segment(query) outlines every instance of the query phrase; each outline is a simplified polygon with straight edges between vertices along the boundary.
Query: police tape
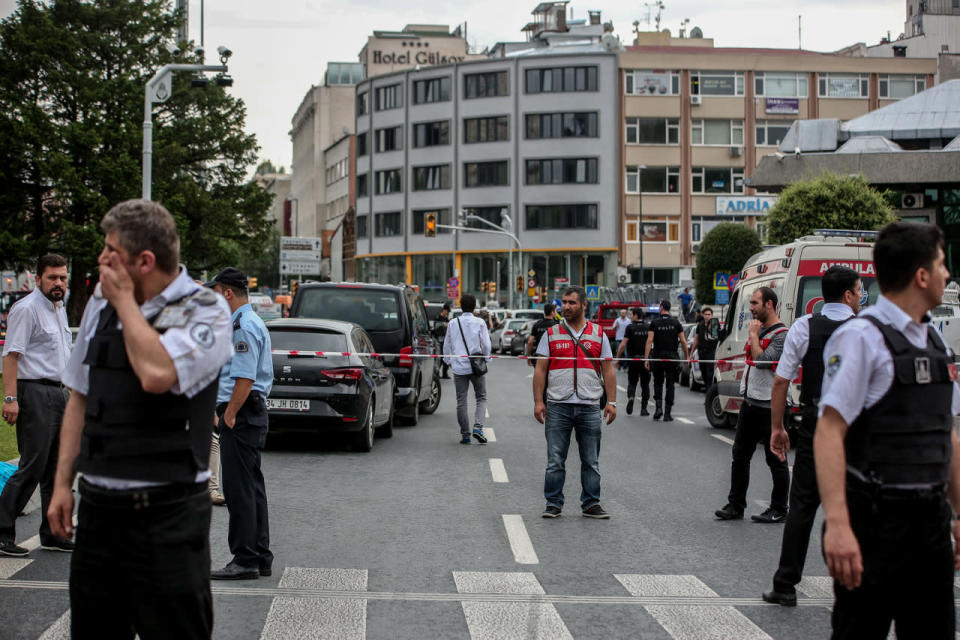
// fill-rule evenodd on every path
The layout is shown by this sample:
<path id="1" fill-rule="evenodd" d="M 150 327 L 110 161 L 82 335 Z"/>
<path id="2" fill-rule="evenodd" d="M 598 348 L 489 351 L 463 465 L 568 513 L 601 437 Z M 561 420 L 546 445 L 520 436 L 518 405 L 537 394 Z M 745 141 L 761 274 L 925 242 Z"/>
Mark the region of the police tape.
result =
<path id="1" fill-rule="evenodd" d="M 657 358 L 614 357 L 556 356 L 497 355 L 493 354 L 487 356 L 476 354 L 436 354 L 402 353 L 356 352 L 314 351 L 298 350 L 271 350 L 272 355 L 283 355 L 297 357 L 345 357 L 354 356 L 363 357 L 408 359 L 417 358 L 429 359 L 450 358 L 464 359 L 479 358 L 511 360 L 539 360 L 543 359 L 624 362 L 708 363 L 741 363 L 754 366 L 754 361 L 740 358 L 714 359 L 679 359 Z M 763 364 L 775 365 L 778 361 L 764 361 Z"/>

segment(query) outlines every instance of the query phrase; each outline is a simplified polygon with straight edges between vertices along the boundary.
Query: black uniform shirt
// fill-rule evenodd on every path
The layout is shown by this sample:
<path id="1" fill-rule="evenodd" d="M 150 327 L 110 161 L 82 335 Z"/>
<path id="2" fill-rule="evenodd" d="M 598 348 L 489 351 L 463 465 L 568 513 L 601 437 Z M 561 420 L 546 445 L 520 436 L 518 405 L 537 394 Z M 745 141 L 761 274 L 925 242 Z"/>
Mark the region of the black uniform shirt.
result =
<path id="1" fill-rule="evenodd" d="M 642 320 L 640 321 L 633 321 L 626 327 L 624 337 L 627 341 L 627 355 L 634 357 L 643 357 L 645 354 L 645 346 L 648 334 L 651 329 L 650 323 Z"/>
<path id="2" fill-rule="evenodd" d="M 662 315 L 651 322 L 650 330 L 654 333 L 652 349 L 652 356 L 660 358 L 676 358 L 679 344 L 679 335 L 683 332 L 683 328 L 679 320 L 671 316 Z"/>

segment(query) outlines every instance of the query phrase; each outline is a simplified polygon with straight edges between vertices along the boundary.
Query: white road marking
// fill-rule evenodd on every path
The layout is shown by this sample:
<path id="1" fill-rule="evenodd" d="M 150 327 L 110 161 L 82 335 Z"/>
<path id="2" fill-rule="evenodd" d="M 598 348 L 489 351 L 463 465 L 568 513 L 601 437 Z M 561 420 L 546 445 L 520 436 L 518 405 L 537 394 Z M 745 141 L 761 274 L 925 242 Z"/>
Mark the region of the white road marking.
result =
<path id="1" fill-rule="evenodd" d="M 834 597 L 833 586 L 833 579 L 828 576 L 803 576 L 800 582 L 796 586 L 797 591 L 810 598 L 827 598 L 831 599 Z"/>
<path id="2" fill-rule="evenodd" d="M 762 509 L 766 510 L 769 506 L 769 502 L 756 499 L 755 498 L 754 503 L 757 505 Z"/>
<path id="3" fill-rule="evenodd" d="M 681 423 L 690 425 L 695 424 L 695 422 L 689 419 L 682 417 L 676 417 L 675 420 Z"/>
<path id="4" fill-rule="evenodd" d="M 740 640 L 772 640 L 758 626 L 732 606 L 711 606 L 705 604 L 691 606 L 647 605 L 646 609 L 675 640 L 727 640 L 734 637 Z M 615 576 L 634 597 L 652 597 L 661 596 L 699 599 L 706 602 L 719 596 L 693 575 L 648 575 L 622 574 Z"/>
<path id="5" fill-rule="evenodd" d="M 45 630 L 38 640 L 70 640 L 70 621 L 71 623 L 70 608 L 64 613 L 58 619 Z"/>
<path id="6" fill-rule="evenodd" d="M 37 549 L 41 546 L 40 542 L 40 538 L 39 534 L 34 536 L 23 542 L 20 546 L 24 547 L 30 551 Z"/>
<path id="7" fill-rule="evenodd" d="M 338 638 L 362 640 L 366 637 L 366 618 L 367 600 L 356 598 L 318 598 L 281 596 L 273 599 L 260 638 L 264 640 L 284 639 L 293 637 L 316 639 Z M 352 569 L 335 569 L 287 567 L 279 583 L 281 589 L 303 589 L 332 591 L 363 592 L 367 591 L 368 575 L 366 570 Z"/>
<path id="8" fill-rule="evenodd" d="M 710 434 L 711 436 L 712 437 L 717 439 L 730 445 L 734 445 L 734 440 L 731 439 L 725 436 L 718 434 Z"/>
<path id="9" fill-rule="evenodd" d="M 540 640 L 555 639 L 572 640 L 572 636 L 553 605 L 548 603 L 520 602 L 486 602 L 464 601 L 462 605 L 471 640 L 532 639 Z M 518 572 L 455 572 L 452 573 L 459 593 L 475 594 L 521 594 L 533 596 L 544 595 L 544 591 L 534 574 Z"/>
<path id="10" fill-rule="evenodd" d="M 0 559 L 0 580 L 6 580 L 33 562 L 33 560 L 29 558 L 22 558 L 4 557 Z"/>
<path id="11" fill-rule="evenodd" d="M 623 387 L 624 386 L 617 385 L 617 389 L 623 392 L 623 393 L 627 393 L 628 392 L 627 388 Z"/>
<path id="12" fill-rule="evenodd" d="M 490 414 L 488 408 L 485 407 L 485 418 L 490 418 Z"/>
<path id="13" fill-rule="evenodd" d="M 496 483 L 505 483 L 509 482 L 508 476 L 502 459 L 498 458 L 490 458 L 489 463 L 490 469 L 493 481 Z"/>
<path id="14" fill-rule="evenodd" d="M 536 554 L 526 529 L 521 515 L 505 514 L 502 517 L 510 545 L 516 562 L 520 564 L 538 564 L 539 560 Z"/>
<path id="15" fill-rule="evenodd" d="M 492 428 L 484 427 L 483 431 L 485 436 L 487 437 L 488 443 L 496 442 L 496 438 L 494 430 Z"/>
<path id="16" fill-rule="evenodd" d="M 534 373 L 531 373 L 526 376 L 529 380 L 529 378 L 533 378 Z"/>

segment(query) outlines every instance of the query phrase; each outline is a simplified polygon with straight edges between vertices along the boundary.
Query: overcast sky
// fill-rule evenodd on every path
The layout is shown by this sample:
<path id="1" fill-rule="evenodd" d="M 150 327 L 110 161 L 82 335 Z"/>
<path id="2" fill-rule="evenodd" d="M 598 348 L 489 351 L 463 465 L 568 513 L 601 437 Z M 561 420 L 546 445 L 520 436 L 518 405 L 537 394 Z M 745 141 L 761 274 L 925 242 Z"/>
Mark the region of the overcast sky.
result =
<path id="1" fill-rule="evenodd" d="M 494 0 L 402 0 L 338 0 L 205 0 L 205 46 L 211 52 L 221 43 L 235 52 L 228 65 L 235 82 L 232 92 L 244 100 L 248 108 L 247 127 L 259 140 L 261 157 L 289 169 L 292 155 L 289 133 L 292 116 L 311 84 L 320 84 L 327 61 L 354 61 L 373 30 L 398 30 L 408 23 L 456 25 L 467 21 L 469 45 L 480 50 L 499 41 L 524 40 L 521 30 L 539 0 Z M 798 47 L 798 16 L 802 15 L 804 49 L 829 52 L 856 42 L 876 43 L 889 32 L 895 39 L 903 30 L 906 2 L 902 0 L 675 0 L 666 0 L 661 25 L 676 34 L 686 17 L 719 47 Z M 622 41 L 631 42 L 632 23 L 639 19 L 641 30 L 647 30 L 647 9 L 644 2 L 625 0 L 576 0 L 572 3 L 574 19 L 586 17 L 587 10 L 601 9 L 604 22 L 611 21 Z M 190 35 L 199 43 L 201 0 L 190 0 Z M 15 9 L 16 0 L 0 0 L 0 15 L 7 16 Z M 653 30 L 653 10 L 649 29 Z"/>

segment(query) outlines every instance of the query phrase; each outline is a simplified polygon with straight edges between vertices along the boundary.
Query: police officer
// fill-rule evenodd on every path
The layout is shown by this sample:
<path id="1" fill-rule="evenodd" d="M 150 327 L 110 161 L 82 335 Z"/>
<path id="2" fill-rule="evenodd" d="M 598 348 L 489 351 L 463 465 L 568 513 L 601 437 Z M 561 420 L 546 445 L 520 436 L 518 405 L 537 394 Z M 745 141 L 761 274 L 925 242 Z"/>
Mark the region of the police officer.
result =
<path id="1" fill-rule="evenodd" d="M 646 368 L 652 369 L 654 382 L 654 396 L 656 407 L 652 420 L 658 420 L 662 417 L 665 421 L 672 421 L 671 410 L 674 400 L 674 387 L 677 374 L 677 349 L 678 341 L 682 346 L 685 359 L 689 359 L 689 351 L 681 322 L 670 315 L 671 306 L 669 301 L 663 300 L 660 306 L 660 316 L 651 322 L 646 345 Z M 668 362 L 650 362 L 651 352 L 654 358 L 672 360 Z M 664 382 L 666 382 L 666 395 L 664 404 L 663 390 Z"/>
<path id="2" fill-rule="evenodd" d="M 216 295 L 193 282 L 178 261 L 179 240 L 174 219 L 159 203 L 134 199 L 114 206 L 104 217 L 105 247 L 99 257 L 100 281 L 85 310 L 74 349 L 61 380 L 71 391 L 61 429 L 58 467 L 48 517 L 55 536 L 69 538 L 73 531 L 73 483 L 77 471 L 82 472 L 77 532 L 70 576 L 71 634 L 73 638 L 177 638 L 210 638 L 214 618 L 209 580 L 209 528 L 211 504 L 207 493 L 208 465 L 218 369 L 231 355 L 229 309 Z"/>
<path id="3" fill-rule="evenodd" d="M 796 587 L 801 578 L 814 519 L 820 503 L 813 457 L 813 436 L 823 374 L 823 350 L 829 336 L 859 311 L 862 291 L 860 278 L 856 271 L 846 266 L 833 266 L 826 271 L 820 281 L 824 303 L 820 312 L 799 317 L 788 331 L 782 355 L 777 366 L 771 396 L 771 433 L 770 450 L 782 461 L 786 461 L 786 453 L 790 448 L 790 439 L 784 426 L 784 413 L 789 386 L 802 365 L 801 399 L 802 423 L 795 437 L 796 448 L 789 502 L 789 510 L 785 523 L 779 565 L 773 579 L 773 590 L 762 594 L 764 601 L 789 606 L 796 606 Z"/>
<path id="4" fill-rule="evenodd" d="M 693 343 L 690 349 L 691 354 L 696 350 L 699 363 L 699 368 L 702 376 L 704 389 L 708 391 L 713 382 L 716 348 L 719 341 L 719 333 L 720 329 L 719 320 L 713 316 L 712 308 L 707 307 L 697 311 L 698 317 L 696 332 Z"/>
<path id="5" fill-rule="evenodd" d="M 528 361 L 531 366 L 535 366 L 537 358 L 534 354 L 543 336 L 549 328 L 557 324 L 556 313 L 556 306 L 551 303 L 545 303 L 543 309 L 544 317 L 536 321 L 531 329 L 530 336 L 527 342 L 525 354 L 531 358 Z"/>
<path id="6" fill-rule="evenodd" d="M 624 335 L 617 352 L 616 358 L 622 358 L 625 351 L 631 358 L 642 358 L 645 353 L 645 347 L 650 329 L 650 324 L 643 320 L 643 311 L 637 307 L 630 310 L 631 316 L 631 324 L 627 326 Z M 626 414 L 632 414 L 637 384 L 639 380 L 641 388 L 641 416 L 649 416 L 647 408 L 650 395 L 650 372 L 641 359 L 629 361 Z"/>
<path id="7" fill-rule="evenodd" d="M 960 443 L 952 425 L 952 416 L 960 413 L 960 398 L 952 355 L 926 313 L 940 304 L 949 273 L 945 264 L 943 232 L 933 225 L 895 222 L 881 229 L 874 247 L 874 259 L 880 293 L 877 303 L 838 329 L 828 341 L 824 352 L 825 374 L 814 444 L 817 478 L 825 513 L 824 556 L 834 583 L 833 638 L 886 639 L 892 619 L 900 638 L 949 639 L 955 638 L 954 570 L 960 567 L 960 544 L 951 548 L 952 513 L 960 512 Z M 953 539 L 960 543 L 960 522 L 952 522 Z"/>
<path id="8" fill-rule="evenodd" d="M 254 579 L 272 574 L 273 555 L 269 547 L 268 505 L 261 467 L 261 451 L 266 441 L 268 426 L 266 403 L 274 378 L 270 336 L 263 322 L 248 303 L 248 278 L 238 268 L 226 267 L 208 284 L 225 298 L 232 312 L 234 356 L 221 370 L 216 409 L 219 422 L 222 475 L 222 487 L 229 513 L 228 542 L 233 558 L 224 568 L 212 572 L 211 578 L 222 580 Z"/>

